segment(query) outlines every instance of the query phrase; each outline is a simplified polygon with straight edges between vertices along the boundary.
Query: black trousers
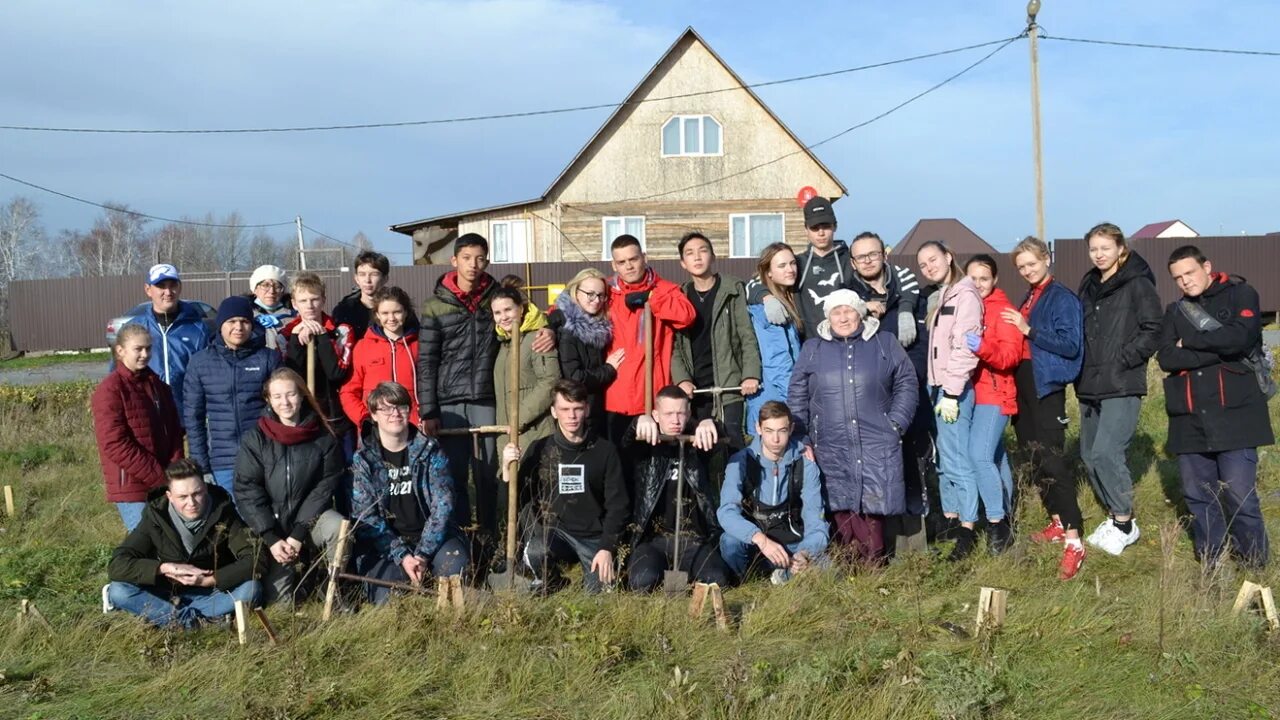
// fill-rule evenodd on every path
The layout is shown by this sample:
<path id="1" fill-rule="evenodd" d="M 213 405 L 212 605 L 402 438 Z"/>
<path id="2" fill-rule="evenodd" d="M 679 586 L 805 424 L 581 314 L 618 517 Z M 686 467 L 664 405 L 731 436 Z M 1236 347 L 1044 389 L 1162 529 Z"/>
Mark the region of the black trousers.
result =
<path id="1" fill-rule="evenodd" d="M 1065 529 L 1081 531 L 1083 523 L 1077 498 L 1076 485 L 1064 454 L 1067 417 L 1065 406 L 1065 390 L 1058 390 L 1042 398 L 1037 398 L 1031 360 L 1023 360 L 1016 369 L 1015 378 L 1017 393 L 1018 413 L 1013 424 L 1022 456 L 1020 465 L 1029 466 L 1030 479 L 1036 488 L 1047 511 L 1052 515 L 1058 515 Z"/>
<path id="2" fill-rule="evenodd" d="M 648 592 L 657 589 L 663 581 L 663 573 L 671 568 L 672 546 L 674 537 L 670 535 L 659 535 L 637 543 L 632 550 L 628 573 L 629 586 L 633 591 Z M 710 540 L 701 541 L 684 535 L 680 544 L 679 570 L 689 573 L 690 580 L 706 583 L 717 583 L 722 586 L 728 586 L 731 574 L 719 551 L 718 542 Z"/>

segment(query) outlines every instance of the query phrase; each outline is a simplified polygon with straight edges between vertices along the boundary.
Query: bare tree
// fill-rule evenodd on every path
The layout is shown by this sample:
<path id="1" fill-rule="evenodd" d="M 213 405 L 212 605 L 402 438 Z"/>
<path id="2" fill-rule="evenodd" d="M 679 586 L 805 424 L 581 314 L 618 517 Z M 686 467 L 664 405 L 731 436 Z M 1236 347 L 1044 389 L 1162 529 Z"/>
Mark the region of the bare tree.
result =
<path id="1" fill-rule="evenodd" d="M 248 252 L 248 266 L 253 268 L 267 264 L 275 265 L 283 267 L 287 265 L 285 252 L 282 252 L 282 247 L 279 242 L 264 231 L 259 230 L 249 241 Z"/>
<path id="2" fill-rule="evenodd" d="M 108 207 L 87 233 L 76 231 L 63 231 L 62 240 L 81 276 L 105 276 L 131 274 L 139 271 L 150 243 L 143 230 L 146 220 L 128 210 L 126 206 L 108 203 Z"/>
<path id="3" fill-rule="evenodd" d="M 9 289 L 11 281 L 33 276 L 36 272 L 34 260 L 45 239 L 44 228 L 40 225 L 38 208 L 28 199 L 20 196 L 14 198 L 0 210 L 0 324 L 7 326 Z"/>

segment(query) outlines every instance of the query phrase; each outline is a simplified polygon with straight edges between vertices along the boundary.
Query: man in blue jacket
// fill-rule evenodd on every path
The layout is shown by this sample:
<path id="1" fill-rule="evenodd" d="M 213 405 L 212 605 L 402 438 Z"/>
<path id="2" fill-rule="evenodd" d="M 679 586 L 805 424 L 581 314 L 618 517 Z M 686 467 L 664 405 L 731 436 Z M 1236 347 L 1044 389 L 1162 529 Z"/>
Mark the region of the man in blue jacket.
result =
<path id="1" fill-rule="evenodd" d="M 262 336 L 254 334 L 253 303 L 242 295 L 226 298 L 219 306 L 216 322 L 220 334 L 209 347 L 199 352 L 191 359 L 184 381 L 185 402 L 183 414 L 189 442 L 189 455 L 207 472 L 211 472 L 214 483 L 233 495 L 233 471 L 241 437 L 258 422 L 266 406 L 262 390 L 268 378 L 282 363 L 279 353 L 266 349 Z"/>
<path id="2" fill-rule="evenodd" d="M 147 327 L 151 336 L 153 349 L 148 365 L 170 387 L 181 419 L 184 405 L 184 379 L 189 361 L 195 354 L 208 346 L 212 340 L 212 335 L 197 305 L 181 300 L 182 285 L 179 272 L 172 264 L 162 263 L 150 267 L 144 291 L 151 303 L 150 312 L 130 319 L 127 324 L 141 324 Z"/>
<path id="3" fill-rule="evenodd" d="M 756 426 L 756 437 L 752 444 L 732 457 L 727 467 L 717 517 L 723 529 L 720 544 L 721 553 L 726 563 L 741 580 L 758 561 L 764 569 L 772 570 L 774 582 L 779 583 L 808 567 L 825 552 L 829 539 L 821 494 L 820 474 L 816 463 L 806 458 L 799 442 L 792 439 L 792 417 L 787 405 L 778 401 L 768 401 L 761 408 Z"/>

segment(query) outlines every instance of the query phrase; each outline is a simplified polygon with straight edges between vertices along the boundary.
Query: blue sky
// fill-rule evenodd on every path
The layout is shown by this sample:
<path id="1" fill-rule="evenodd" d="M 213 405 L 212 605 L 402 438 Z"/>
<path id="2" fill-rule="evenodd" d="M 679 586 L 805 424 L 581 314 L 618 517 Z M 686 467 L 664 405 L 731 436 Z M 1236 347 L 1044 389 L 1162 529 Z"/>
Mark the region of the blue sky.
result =
<path id="1" fill-rule="evenodd" d="M 165 128 L 279 126 L 428 119 L 620 101 L 686 26 L 691 24 L 748 83 L 887 60 L 1014 35 L 1022 29 L 1025 2 L 782 3 L 600 2 L 509 0 L 441 3 L 415 0 L 114 2 L 8 0 L 0 6 L 0 124 Z M 599 110 L 567 115 L 413 128 L 277 135 L 131 136 L 40 134 L 0 131 L 0 171 L 75 195 L 169 217 L 240 212 L 246 222 L 277 222 L 301 214 L 307 224 L 345 240 L 361 229 L 396 262 L 408 262 L 409 239 L 385 230 L 392 223 L 537 196 L 609 113 Z M 1180 218 L 1204 234 L 1280 231 L 1275 199 L 1280 196 L 1280 146 L 1275 129 L 1280 59 L 1177 53 L 1048 42 L 1040 43 L 1048 235 L 1073 238 L 1104 218 L 1131 232 L 1147 222 Z M 965 77 L 897 113 L 822 147 L 817 153 L 852 191 L 839 209 L 842 234 L 872 228 L 893 242 L 921 217 L 957 217 L 1000 249 L 1034 229 L 1027 44 L 1019 41 Z M 1144 42 L 1274 50 L 1280 6 L 1272 2 L 1044 0 L 1039 22 L 1049 34 Z M 760 95 L 803 140 L 811 143 L 876 114 L 952 74 L 985 52 L 975 51 L 888 68 L 762 89 Z M 0 180 L 0 201 L 21 193 L 38 202 L 48 230 L 88 226 L 98 211 Z"/>

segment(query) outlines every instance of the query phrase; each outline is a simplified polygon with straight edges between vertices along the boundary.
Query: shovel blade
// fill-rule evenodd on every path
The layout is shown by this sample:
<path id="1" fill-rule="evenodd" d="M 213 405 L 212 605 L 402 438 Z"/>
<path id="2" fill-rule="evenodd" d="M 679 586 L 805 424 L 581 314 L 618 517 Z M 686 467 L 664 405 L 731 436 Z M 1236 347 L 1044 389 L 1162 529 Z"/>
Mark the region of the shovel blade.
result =
<path id="1" fill-rule="evenodd" d="M 519 594 L 527 594 L 530 590 L 530 584 L 527 579 L 518 575 L 510 570 L 502 572 L 489 574 L 487 579 L 490 589 L 496 592 L 501 591 L 513 592 Z"/>
<path id="2" fill-rule="evenodd" d="M 688 573 L 681 571 L 664 571 L 663 580 L 663 590 L 666 594 L 673 595 L 681 595 L 687 592 L 689 584 Z"/>

